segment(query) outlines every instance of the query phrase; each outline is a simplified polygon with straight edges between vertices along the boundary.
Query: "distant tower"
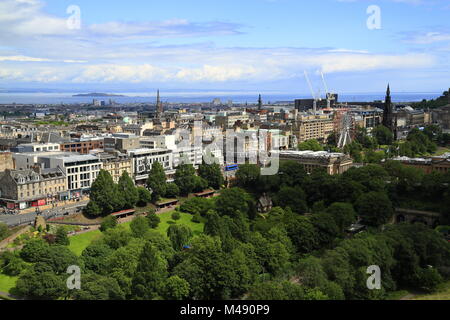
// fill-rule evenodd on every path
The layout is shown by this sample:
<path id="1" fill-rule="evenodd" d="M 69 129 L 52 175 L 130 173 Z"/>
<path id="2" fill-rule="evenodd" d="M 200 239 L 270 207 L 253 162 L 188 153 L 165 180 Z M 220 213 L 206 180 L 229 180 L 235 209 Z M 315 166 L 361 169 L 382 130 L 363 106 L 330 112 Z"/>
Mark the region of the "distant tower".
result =
<path id="1" fill-rule="evenodd" d="M 395 127 L 394 118 L 393 107 L 390 92 L 390 87 L 388 83 L 385 101 L 385 103 L 383 115 L 383 119 L 382 124 L 393 132 L 395 131 Z"/>
<path id="2" fill-rule="evenodd" d="M 157 93 L 156 110 L 158 118 L 159 118 L 163 115 L 164 109 L 163 110 L 163 105 L 160 99 L 160 92 L 158 88 Z"/>
<path id="3" fill-rule="evenodd" d="M 259 94 L 258 105 L 258 109 L 259 111 L 262 110 L 262 99 L 261 94 Z"/>

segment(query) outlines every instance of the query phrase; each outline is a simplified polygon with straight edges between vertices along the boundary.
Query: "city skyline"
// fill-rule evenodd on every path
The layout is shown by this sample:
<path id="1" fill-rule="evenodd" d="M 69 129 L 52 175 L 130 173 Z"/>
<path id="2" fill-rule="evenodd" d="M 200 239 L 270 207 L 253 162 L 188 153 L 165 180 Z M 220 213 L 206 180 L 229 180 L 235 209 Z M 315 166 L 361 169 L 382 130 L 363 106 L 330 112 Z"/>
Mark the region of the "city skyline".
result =
<path id="1" fill-rule="evenodd" d="M 319 72 L 324 72 L 330 90 L 338 92 L 383 92 L 389 81 L 394 92 L 438 92 L 447 88 L 446 76 L 450 70 L 450 25 L 447 19 L 450 8 L 450 1 L 392 0 L 378 1 L 348 0 L 297 1 L 285 0 L 251 0 L 241 3 L 234 1 L 222 2 L 194 1 L 195 5 L 179 1 L 154 2 L 130 1 L 125 4 L 87 1 L 76 1 L 5 0 L 0 5 L 0 25 L 4 31 L 0 37 L 0 88 L 46 88 L 84 90 L 94 89 L 125 92 L 135 90 L 146 91 L 150 88 L 190 90 L 198 88 L 214 90 L 271 91 L 305 94 L 310 93 L 303 75 L 304 69 L 309 72 L 314 89 L 324 91 Z M 375 15 L 379 8 L 379 18 Z"/>

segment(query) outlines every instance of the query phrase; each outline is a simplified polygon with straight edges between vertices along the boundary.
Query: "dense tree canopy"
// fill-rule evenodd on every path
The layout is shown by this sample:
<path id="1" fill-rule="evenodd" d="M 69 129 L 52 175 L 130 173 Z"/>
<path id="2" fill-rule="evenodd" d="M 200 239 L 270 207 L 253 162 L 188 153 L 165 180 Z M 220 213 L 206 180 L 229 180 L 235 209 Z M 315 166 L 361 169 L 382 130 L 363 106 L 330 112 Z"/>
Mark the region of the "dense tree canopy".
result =
<path id="1" fill-rule="evenodd" d="M 152 202 L 155 203 L 162 197 L 165 196 L 167 187 L 166 176 L 162 164 L 158 162 L 154 162 L 151 169 L 149 175 L 147 182 L 147 187 L 151 190 Z"/>
<path id="2" fill-rule="evenodd" d="M 445 217 L 450 205 L 450 175 L 437 172 L 429 175 L 390 161 L 351 169 L 342 175 L 331 176 L 319 169 L 307 175 L 302 165 L 291 161 L 282 161 L 278 175 L 271 177 L 253 175 L 251 166 L 243 167 L 240 187 L 225 189 L 214 199 L 183 199 L 182 207 L 168 214 L 184 212 L 197 216 L 205 223 L 203 232 L 192 231 L 183 219 L 172 221 L 164 219 L 164 225 L 159 225 L 162 219 L 151 210 L 146 217 L 138 216 L 127 226 L 116 226 L 111 216 L 104 218 L 103 232 L 77 258 L 66 245 L 51 244 L 39 239 L 28 240 L 19 252 L 0 254 L 0 269 L 2 273 L 18 276 L 15 294 L 24 297 L 39 299 L 62 299 L 67 298 L 79 300 L 134 299 L 302 299 L 309 300 L 332 299 L 385 299 L 389 292 L 406 288 L 433 291 L 441 282 L 450 280 L 450 244 L 444 237 L 445 233 L 419 223 L 389 224 L 395 208 L 414 206 L 430 206 Z M 68 265 L 79 265 L 82 269 L 82 290 L 70 292 L 65 286 Z M 382 271 L 382 288 L 378 290 L 367 290 L 367 267 L 371 265 L 378 265 Z M 255 202 L 263 193 L 274 201 L 274 206 L 268 213 L 256 213 Z M 347 233 L 348 227 L 360 217 L 368 229 L 357 234 Z"/>

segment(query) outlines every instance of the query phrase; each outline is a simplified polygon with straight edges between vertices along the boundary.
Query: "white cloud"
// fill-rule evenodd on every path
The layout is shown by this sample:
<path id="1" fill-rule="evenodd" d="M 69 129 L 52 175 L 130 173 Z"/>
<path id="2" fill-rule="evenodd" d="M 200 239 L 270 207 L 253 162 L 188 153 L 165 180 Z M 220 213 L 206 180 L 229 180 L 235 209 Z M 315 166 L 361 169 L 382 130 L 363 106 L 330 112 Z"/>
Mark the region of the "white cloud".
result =
<path id="1" fill-rule="evenodd" d="M 27 56 L 19 55 L 14 56 L 10 55 L 12 56 L 0 56 L 0 61 L 4 61 L 23 62 L 54 62 L 75 63 L 84 63 L 88 62 L 84 60 L 69 60 L 71 59 L 63 60 L 56 60 L 44 58 L 31 57 Z"/>
<path id="2" fill-rule="evenodd" d="M 112 22 L 83 26 L 81 30 L 71 30 L 67 28 L 65 19 L 45 14 L 42 10 L 43 2 L 36 0 L 0 0 L 0 46 L 8 47 L 8 52 L 0 52 L 0 80 L 30 82 L 28 81 L 82 83 L 134 83 L 169 82 L 193 83 L 237 81 L 254 82 L 288 79 L 301 76 L 304 70 L 321 70 L 327 73 L 350 72 L 362 72 L 370 70 L 404 70 L 427 68 L 438 64 L 435 57 L 429 54 L 374 54 L 369 51 L 343 48 L 219 48 L 210 43 L 173 46 L 163 46 L 145 41 L 130 41 L 143 38 L 154 39 L 160 37 L 181 37 L 218 34 L 238 34 L 239 25 L 219 22 L 197 23 L 179 19 L 155 22 Z"/>
<path id="3" fill-rule="evenodd" d="M 416 34 L 413 36 L 407 39 L 405 39 L 405 42 L 422 45 L 431 44 L 439 42 L 450 42 L 450 33 L 438 32 L 425 32 L 427 33 Z"/>
<path id="4" fill-rule="evenodd" d="M 9 74 L 16 80 L 20 77 L 29 81 L 40 81 L 47 76 L 46 82 L 59 81 L 79 83 L 136 83 L 169 82 L 192 83 L 238 81 L 250 82 L 283 80 L 300 76 L 304 70 L 320 70 L 326 73 L 349 72 L 361 72 L 371 70 L 401 70 L 430 67 L 436 63 L 433 57 L 425 54 L 391 55 L 384 55 L 349 53 L 336 53 L 318 50 L 292 49 L 254 49 L 244 48 L 231 50 L 217 49 L 203 50 L 202 54 L 197 55 L 192 51 L 188 58 L 181 48 L 173 55 L 178 55 L 179 64 L 170 64 L 170 59 L 159 64 L 143 63 L 127 64 L 119 63 L 71 65 L 49 65 L 29 66 L 25 69 L 17 66 L 8 66 Z M 193 60 L 198 60 L 195 64 L 189 63 Z M 7 74 L 3 74 L 3 78 L 7 78 Z"/>

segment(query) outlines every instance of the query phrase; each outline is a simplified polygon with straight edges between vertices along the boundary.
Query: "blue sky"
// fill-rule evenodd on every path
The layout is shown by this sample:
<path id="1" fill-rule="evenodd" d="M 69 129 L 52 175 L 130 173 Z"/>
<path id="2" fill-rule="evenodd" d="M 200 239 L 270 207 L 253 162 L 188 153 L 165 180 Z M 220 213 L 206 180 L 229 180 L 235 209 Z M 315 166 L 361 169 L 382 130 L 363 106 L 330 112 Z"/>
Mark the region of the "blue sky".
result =
<path id="1" fill-rule="evenodd" d="M 1 0 L 0 8 L 0 88 L 52 88 L 114 90 L 128 90 L 183 89 L 258 90 L 262 92 L 305 93 L 309 91 L 304 76 L 304 70 L 308 71 L 315 91 L 321 87 L 320 70 L 324 73 L 330 89 L 340 92 L 381 92 L 389 81 L 394 92 L 439 92 L 449 87 L 450 57 L 450 0 L 227 0 L 173 0 L 157 1 L 129 0 L 125 1 L 87 0 Z M 67 20 L 71 14 L 66 11 L 71 4 L 80 8 L 81 28 L 68 28 Z M 375 4 L 380 10 L 380 29 L 369 29 L 367 8 Z"/>

